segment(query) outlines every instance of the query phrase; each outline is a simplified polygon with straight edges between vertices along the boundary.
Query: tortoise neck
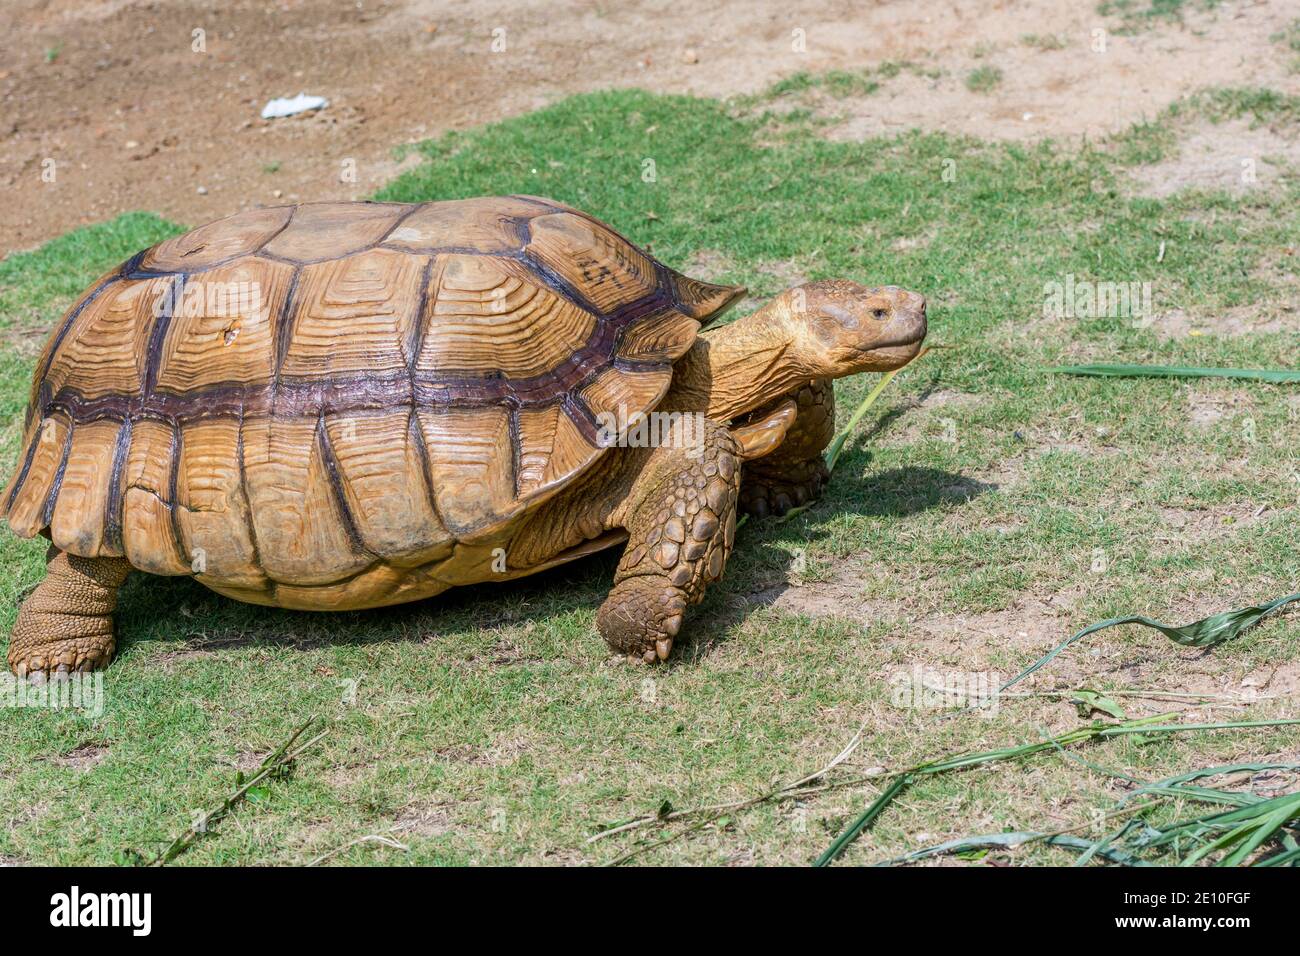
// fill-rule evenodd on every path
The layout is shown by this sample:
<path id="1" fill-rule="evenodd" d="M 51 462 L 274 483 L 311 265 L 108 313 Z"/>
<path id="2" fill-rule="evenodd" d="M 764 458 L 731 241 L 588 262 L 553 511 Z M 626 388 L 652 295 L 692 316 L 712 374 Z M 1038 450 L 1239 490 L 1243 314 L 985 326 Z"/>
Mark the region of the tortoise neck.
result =
<path id="1" fill-rule="evenodd" d="M 713 421 L 728 422 L 795 390 L 817 374 L 801 360 L 797 344 L 787 325 L 764 309 L 730 324 L 701 334 L 692 348 L 675 366 L 672 387 L 663 404 L 671 410 L 704 412 Z"/>

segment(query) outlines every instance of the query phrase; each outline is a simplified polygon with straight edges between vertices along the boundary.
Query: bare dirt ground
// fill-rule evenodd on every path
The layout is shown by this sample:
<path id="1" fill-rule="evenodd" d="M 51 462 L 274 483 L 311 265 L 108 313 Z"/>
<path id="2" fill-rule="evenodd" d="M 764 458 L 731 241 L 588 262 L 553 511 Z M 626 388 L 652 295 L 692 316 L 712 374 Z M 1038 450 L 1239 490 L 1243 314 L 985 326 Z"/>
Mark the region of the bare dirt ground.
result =
<path id="1" fill-rule="evenodd" d="M 773 0 L 632 3 L 540 0 L 290 0 L 212 4 L 183 0 L 7 0 L 0 9 L 0 185 L 0 253 L 27 248 L 82 224 L 145 208 L 193 224 L 262 203 L 365 196 L 394 174 L 393 145 L 531 110 L 569 93 L 623 86 L 715 96 L 756 92 L 797 71 L 864 70 L 890 60 L 916 63 L 872 95 L 838 104 L 834 136 L 854 138 L 919 126 L 998 138 L 1095 137 L 1153 115 L 1183 94 L 1208 85 L 1258 85 L 1298 92 L 1300 82 L 1269 38 L 1298 15 L 1294 0 L 1238 0 L 1124 37 L 1112 32 L 1119 25 L 1082 0 L 899 0 L 876 2 Z M 317 113 L 269 122 L 258 118 L 265 101 L 303 91 L 327 97 L 331 106 Z M 1000 71 L 1002 80 L 986 93 L 967 88 L 968 74 L 981 66 Z"/>

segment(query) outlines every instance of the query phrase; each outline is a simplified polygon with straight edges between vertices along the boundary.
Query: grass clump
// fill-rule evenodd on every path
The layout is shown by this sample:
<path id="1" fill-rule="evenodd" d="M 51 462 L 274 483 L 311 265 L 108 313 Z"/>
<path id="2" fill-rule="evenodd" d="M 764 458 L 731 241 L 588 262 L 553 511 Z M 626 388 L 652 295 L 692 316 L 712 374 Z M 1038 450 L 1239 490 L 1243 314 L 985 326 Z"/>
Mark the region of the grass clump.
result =
<path id="1" fill-rule="evenodd" d="M 1022 45 L 1044 52 L 1062 50 L 1066 48 L 1067 42 L 1062 36 L 1055 34 L 1024 34 L 1019 38 Z"/>
<path id="2" fill-rule="evenodd" d="M 1269 37 L 1272 42 L 1281 44 L 1286 48 L 1290 55 L 1288 63 L 1290 72 L 1295 73 L 1300 73 L 1300 19 L 1296 19 L 1283 30 Z"/>
<path id="3" fill-rule="evenodd" d="M 1120 18 L 1120 27 L 1116 32 L 1122 35 L 1140 32 L 1162 22 L 1171 23 L 1181 23 L 1188 10 L 1211 11 L 1220 6 L 1220 0 L 1104 0 L 1097 6 L 1098 14 Z"/>
<path id="4" fill-rule="evenodd" d="M 835 97 L 859 96 L 870 95 L 880 88 L 879 82 L 873 78 L 869 72 L 853 72 L 837 70 L 823 73 L 799 72 L 777 82 L 769 88 L 768 94 L 773 97 L 816 90 L 822 90 Z"/>
<path id="5" fill-rule="evenodd" d="M 965 78 L 965 87 L 971 91 L 978 93 L 986 93 L 991 91 L 1001 84 L 1003 77 L 1002 69 L 989 65 L 984 65 L 971 70 Z"/>
<path id="6" fill-rule="evenodd" d="M 753 107 L 782 97 L 801 96 L 813 93 L 821 93 L 835 99 L 868 96 L 878 92 L 883 83 L 907 72 L 932 80 L 942 75 L 940 70 L 913 62 L 889 60 L 867 69 L 854 71 L 834 70 L 823 72 L 801 71 L 778 80 L 759 95 L 738 97 L 734 102 L 740 107 Z"/>

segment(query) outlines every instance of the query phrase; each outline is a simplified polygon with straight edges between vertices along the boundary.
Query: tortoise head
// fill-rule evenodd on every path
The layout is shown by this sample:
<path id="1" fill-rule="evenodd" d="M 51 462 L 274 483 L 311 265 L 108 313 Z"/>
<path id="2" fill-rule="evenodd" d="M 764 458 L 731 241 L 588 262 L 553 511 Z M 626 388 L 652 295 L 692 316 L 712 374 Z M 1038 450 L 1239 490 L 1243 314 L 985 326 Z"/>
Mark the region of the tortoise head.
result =
<path id="1" fill-rule="evenodd" d="M 920 294 L 892 286 L 866 287 L 847 280 L 826 280 L 808 283 L 786 291 L 773 302 L 777 315 L 786 323 L 805 363 L 822 375 L 837 377 L 868 371 L 886 371 L 903 366 L 918 354 L 927 331 L 926 299 Z"/>

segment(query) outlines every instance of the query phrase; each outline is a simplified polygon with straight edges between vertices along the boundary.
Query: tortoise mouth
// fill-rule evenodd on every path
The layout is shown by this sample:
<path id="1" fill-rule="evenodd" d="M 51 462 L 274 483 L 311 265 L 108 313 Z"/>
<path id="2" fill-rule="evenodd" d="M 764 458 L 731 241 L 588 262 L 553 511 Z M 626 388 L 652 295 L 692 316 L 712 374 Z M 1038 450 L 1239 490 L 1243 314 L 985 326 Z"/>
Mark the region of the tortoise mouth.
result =
<path id="1" fill-rule="evenodd" d="M 919 354 L 924 336 L 915 338 L 896 340 L 866 348 L 857 349 L 859 358 L 865 360 L 869 369 L 890 369 L 900 367 L 908 363 Z"/>
<path id="2" fill-rule="evenodd" d="M 918 336 L 899 337 L 864 347 L 855 347 L 856 351 L 864 354 L 868 354 L 900 349 L 919 347 L 925 336 L 922 334 Z"/>

